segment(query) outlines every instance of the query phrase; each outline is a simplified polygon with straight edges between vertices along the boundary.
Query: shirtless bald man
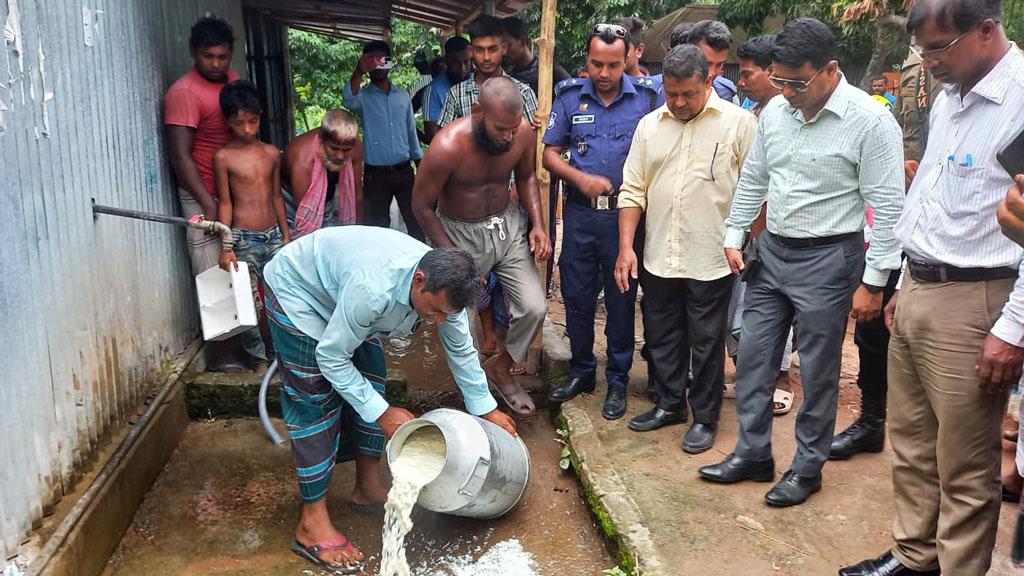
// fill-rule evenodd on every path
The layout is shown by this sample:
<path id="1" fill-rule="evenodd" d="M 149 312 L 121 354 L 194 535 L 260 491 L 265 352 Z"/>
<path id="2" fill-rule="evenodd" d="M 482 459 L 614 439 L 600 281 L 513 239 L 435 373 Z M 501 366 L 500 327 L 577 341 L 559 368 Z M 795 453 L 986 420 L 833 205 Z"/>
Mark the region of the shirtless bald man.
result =
<path id="1" fill-rule="evenodd" d="M 531 339 L 542 324 L 546 311 L 546 296 L 530 253 L 540 262 L 550 258 L 551 248 L 542 215 L 535 171 L 536 136 L 530 125 L 523 117 L 522 99 L 515 83 L 506 77 L 494 77 L 482 84 L 479 100 L 472 106 L 472 115 L 450 123 L 435 137 L 417 172 L 413 195 L 413 208 L 420 225 L 435 247 L 455 246 L 471 253 L 483 274 L 493 270 L 507 292 L 510 302 L 511 319 L 505 351 L 485 361 L 483 365 L 489 379 L 512 410 L 521 415 L 531 414 L 536 409 L 529 396 L 508 372 L 514 362 L 525 362 Z M 510 182 L 514 171 L 520 203 L 533 226 L 529 232 L 519 207 L 510 201 Z"/>

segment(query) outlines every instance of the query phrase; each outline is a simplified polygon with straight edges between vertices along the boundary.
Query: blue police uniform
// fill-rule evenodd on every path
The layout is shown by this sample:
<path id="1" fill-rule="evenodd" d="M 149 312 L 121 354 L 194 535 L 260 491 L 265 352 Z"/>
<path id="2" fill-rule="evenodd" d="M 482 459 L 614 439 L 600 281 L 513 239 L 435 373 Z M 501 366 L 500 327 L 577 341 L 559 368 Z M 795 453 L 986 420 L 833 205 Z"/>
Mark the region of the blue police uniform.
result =
<path id="1" fill-rule="evenodd" d="M 617 194 L 622 182 L 624 164 L 639 120 L 658 106 L 659 84 L 649 78 L 634 78 L 624 75 L 619 93 L 609 106 L 605 106 L 591 80 L 574 78 L 560 82 L 555 89 L 556 95 L 544 140 L 545 145 L 568 147 L 572 166 L 586 173 L 603 176 L 611 182 L 614 190 L 611 195 L 591 200 L 567 182 L 562 248 L 559 266 L 571 353 L 571 378 L 580 378 L 596 372 L 596 359 L 593 352 L 595 311 L 602 280 L 605 293 L 607 353 L 606 377 L 609 387 L 626 387 L 635 344 L 634 329 L 635 281 L 624 295 L 615 284 L 614 265 L 618 255 L 618 223 Z"/>

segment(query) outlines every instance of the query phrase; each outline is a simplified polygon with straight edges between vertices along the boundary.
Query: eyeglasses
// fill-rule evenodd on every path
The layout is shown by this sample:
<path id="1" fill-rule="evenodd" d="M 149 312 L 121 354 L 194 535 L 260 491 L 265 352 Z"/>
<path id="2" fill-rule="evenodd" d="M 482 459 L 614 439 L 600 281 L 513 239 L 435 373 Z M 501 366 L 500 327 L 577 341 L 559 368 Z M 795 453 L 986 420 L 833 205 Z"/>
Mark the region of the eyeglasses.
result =
<path id="1" fill-rule="evenodd" d="M 937 62 L 945 59 L 948 55 L 948 51 L 956 45 L 965 37 L 974 30 L 975 26 L 960 35 L 944 46 L 939 48 L 934 49 L 924 50 L 920 45 L 916 43 L 916 38 L 912 40 L 910 47 L 910 51 L 915 55 L 923 60 L 927 59 L 933 62 Z"/>
<path id="2" fill-rule="evenodd" d="M 775 88 L 779 90 L 783 90 L 787 87 L 789 87 L 799 94 L 807 91 L 810 85 L 820 74 L 824 70 L 825 65 L 817 70 L 813 76 L 808 80 L 796 80 L 781 78 L 772 73 L 768 78 L 769 83 Z"/>
<path id="3" fill-rule="evenodd" d="M 628 31 L 624 27 L 614 24 L 599 23 L 593 29 L 593 33 L 599 35 L 610 35 L 620 39 L 626 39 L 628 35 Z"/>

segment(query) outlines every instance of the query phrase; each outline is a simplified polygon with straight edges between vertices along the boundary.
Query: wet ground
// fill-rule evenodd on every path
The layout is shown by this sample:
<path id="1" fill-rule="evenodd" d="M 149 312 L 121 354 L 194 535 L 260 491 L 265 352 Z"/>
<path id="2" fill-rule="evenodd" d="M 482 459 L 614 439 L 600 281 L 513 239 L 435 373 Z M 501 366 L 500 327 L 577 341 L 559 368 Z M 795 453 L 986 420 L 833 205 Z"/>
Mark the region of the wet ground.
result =
<path id="1" fill-rule="evenodd" d="M 168 575 L 284 575 L 317 576 L 324 574 L 289 551 L 299 507 L 290 451 L 270 444 L 254 418 L 192 423 L 176 453 L 144 501 L 106 571 L 105 576 Z M 474 561 L 496 543 L 516 538 L 536 559 L 539 574 L 597 575 L 614 564 L 579 494 L 576 478 L 558 468 L 561 446 L 546 415 L 520 423 L 520 431 L 532 454 L 532 476 L 523 501 L 511 512 L 498 520 L 480 521 L 441 515 L 420 509 L 414 513 L 415 526 L 408 539 L 410 563 L 416 575 L 450 574 L 442 568 L 468 554 Z M 349 463 L 338 466 L 327 501 L 337 524 L 370 558 L 365 574 L 375 574 L 381 546 L 381 518 L 355 515 L 348 506 L 348 496 L 353 484 L 354 464 Z"/>

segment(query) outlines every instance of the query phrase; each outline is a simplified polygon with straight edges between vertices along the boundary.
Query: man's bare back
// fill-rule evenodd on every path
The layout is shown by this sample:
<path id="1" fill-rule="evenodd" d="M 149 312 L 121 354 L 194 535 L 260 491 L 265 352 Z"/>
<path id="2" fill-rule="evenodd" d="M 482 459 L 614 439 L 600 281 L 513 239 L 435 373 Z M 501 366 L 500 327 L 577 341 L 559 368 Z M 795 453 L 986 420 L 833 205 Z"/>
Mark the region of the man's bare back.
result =
<path id="1" fill-rule="evenodd" d="M 463 220 L 478 220 L 503 212 L 510 202 L 510 182 L 514 170 L 518 179 L 532 177 L 534 172 L 536 137 L 528 122 L 522 121 L 509 151 L 500 155 L 494 155 L 487 152 L 477 140 L 473 132 L 472 117 L 465 117 L 455 121 L 434 139 L 421 165 L 421 172 L 436 184 L 437 180 L 444 178 L 436 203 L 443 214 Z M 420 190 L 420 180 L 418 176 L 416 190 Z M 425 165 L 430 171 L 423 171 Z"/>
<path id="2" fill-rule="evenodd" d="M 220 220 L 231 227 L 253 230 L 265 230 L 280 222 L 274 200 L 280 195 L 280 154 L 276 147 L 258 141 L 246 144 L 233 139 L 216 153 L 214 159 L 214 170 L 221 202 L 219 213 Z M 229 213 L 223 213 L 226 206 Z"/>

